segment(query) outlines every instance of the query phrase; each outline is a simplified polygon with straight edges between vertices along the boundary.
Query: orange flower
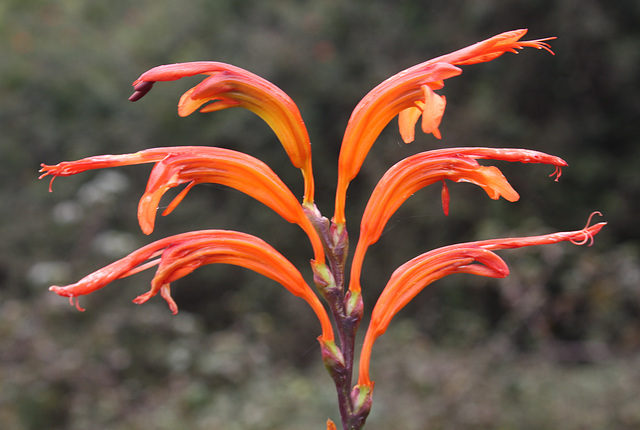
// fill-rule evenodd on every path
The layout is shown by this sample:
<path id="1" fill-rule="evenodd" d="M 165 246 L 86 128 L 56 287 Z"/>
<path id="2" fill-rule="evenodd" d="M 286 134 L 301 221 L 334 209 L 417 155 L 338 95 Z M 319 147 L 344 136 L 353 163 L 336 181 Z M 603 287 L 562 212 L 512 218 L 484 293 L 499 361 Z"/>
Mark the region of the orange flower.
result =
<path id="1" fill-rule="evenodd" d="M 466 273 L 497 278 L 507 276 L 509 272 L 505 262 L 492 252 L 493 250 L 508 249 L 537 245 L 549 244 L 567 241 L 580 245 L 590 242 L 606 223 L 602 222 L 589 227 L 591 216 L 584 229 L 570 232 L 562 232 L 538 236 L 487 240 L 453 245 L 436 249 L 416 257 L 395 270 L 377 301 L 372 313 L 371 321 L 364 339 L 360 360 L 359 385 L 370 387 L 374 384 L 370 381 L 369 366 L 372 347 L 376 339 L 385 332 L 392 318 L 423 289 L 434 281 L 453 273 Z"/>
<path id="2" fill-rule="evenodd" d="M 50 175 L 54 178 L 58 176 L 66 176 L 92 169 L 146 163 L 156 163 L 151 173 L 146 190 L 139 203 L 138 216 L 141 228 L 146 235 L 153 231 L 155 215 L 161 198 L 168 189 L 184 184 L 188 184 L 170 204 L 162 215 L 170 213 L 180 202 L 194 185 L 205 182 L 222 184 L 236 189 L 258 200 L 272 209 L 289 222 L 296 223 L 308 234 L 313 247 L 317 264 L 323 264 L 325 259 L 322 243 L 315 229 L 305 214 L 303 208 L 289 189 L 265 163 L 244 153 L 227 149 L 211 147 L 186 146 L 180 147 L 153 148 L 130 154 L 96 156 L 70 162 L 63 162 L 53 166 L 42 165 L 40 178 Z"/>
<path id="3" fill-rule="evenodd" d="M 123 278 L 157 265 L 156 273 L 151 283 L 151 290 L 135 298 L 133 303 L 142 304 L 159 292 L 169 305 L 173 313 L 177 313 L 177 307 L 170 294 L 170 284 L 204 265 L 216 263 L 231 264 L 247 268 L 272 279 L 281 284 L 293 294 L 305 300 L 312 308 L 320 321 L 322 329 L 321 342 L 332 342 L 334 337 L 332 327 L 326 311 L 315 294 L 307 284 L 298 270 L 284 257 L 269 245 L 257 237 L 235 231 L 217 230 L 203 230 L 176 235 L 156 241 L 103 268 L 92 273 L 73 284 L 65 286 L 53 286 L 49 289 L 62 296 L 69 297 L 72 303 L 77 297 L 97 290 L 117 279 Z"/>
<path id="4" fill-rule="evenodd" d="M 440 139 L 439 125 L 446 105 L 446 98 L 433 92 L 444 87 L 444 80 L 458 75 L 463 72 L 458 66 L 490 61 L 506 52 L 514 52 L 525 47 L 532 47 L 552 52 L 545 41 L 554 38 L 549 38 L 531 41 L 520 41 L 527 30 L 523 29 L 504 33 L 449 54 L 438 57 L 405 70 L 393 76 L 380 84 L 364 97 L 354 110 L 349 121 L 342 143 L 339 160 L 339 173 L 335 207 L 334 222 L 338 224 L 345 224 L 344 209 L 347 189 L 350 181 L 357 175 L 372 145 L 386 125 L 399 114 L 400 133 L 406 143 L 412 142 L 414 135 L 414 127 L 418 119 L 422 116 L 422 128 L 425 133 L 432 133 Z"/>
<path id="5" fill-rule="evenodd" d="M 369 246 L 378 240 L 388 220 L 409 197 L 419 190 L 433 183 L 447 179 L 457 182 L 470 182 L 482 187 L 492 199 L 497 199 L 501 196 L 512 202 L 518 200 L 519 195 L 511 186 L 498 168 L 491 166 L 481 166 L 475 159 L 489 159 L 551 164 L 556 166 L 556 173 L 560 174 L 560 167 L 568 164 L 558 157 L 535 151 L 506 148 L 479 148 L 451 148 L 420 153 L 400 161 L 386 172 L 378 183 L 372 194 L 366 207 L 361 221 L 360 234 L 353 259 L 349 289 L 353 292 L 360 292 L 360 273 L 365 253 Z M 449 197 L 446 185 L 443 185 L 443 208 L 447 215 Z"/>
<path id="6" fill-rule="evenodd" d="M 142 74 L 133 84 L 135 91 L 129 100 L 137 101 L 150 91 L 155 81 L 171 81 L 199 74 L 212 75 L 183 94 L 178 105 L 178 112 L 181 117 L 189 115 L 207 103 L 212 102 L 201 108 L 200 112 L 211 112 L 233 107 L 242 107 L 253 112 L 262 118 L 272 129 L 278 137 L 294 166 L 301 169 L 305 184 L 304 203 L 312 203 L 314 198 L 314 183 L 313 178 L 310 140 L 297 106 L 286 93 L 270 82 L 246 70 L 225 63 L 202 61 L 158 66 Z"/>

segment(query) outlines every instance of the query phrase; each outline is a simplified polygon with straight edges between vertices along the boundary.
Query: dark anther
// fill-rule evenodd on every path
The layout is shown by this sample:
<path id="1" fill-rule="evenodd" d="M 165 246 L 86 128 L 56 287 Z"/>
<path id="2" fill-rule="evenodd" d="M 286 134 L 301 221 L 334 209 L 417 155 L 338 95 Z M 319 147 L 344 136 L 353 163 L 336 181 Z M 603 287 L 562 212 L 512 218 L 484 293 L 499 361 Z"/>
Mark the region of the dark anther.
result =
<path id="1" fill-rule="evenodd" d="M 152 89 L 154 82 L 152 81 L 143 81 L 134 86 L 135 92 L 128 99 L 133 102 L 140 100 L 144 96 Z"/>

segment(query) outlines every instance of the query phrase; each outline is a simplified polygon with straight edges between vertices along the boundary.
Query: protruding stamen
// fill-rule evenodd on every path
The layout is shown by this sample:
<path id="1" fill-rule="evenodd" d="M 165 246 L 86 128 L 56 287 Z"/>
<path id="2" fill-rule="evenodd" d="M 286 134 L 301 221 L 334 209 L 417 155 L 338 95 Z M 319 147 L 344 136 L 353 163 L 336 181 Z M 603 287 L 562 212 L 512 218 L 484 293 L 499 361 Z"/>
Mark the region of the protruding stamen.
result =
<path id="1" fill-rule="evenodd" d="M 555 171 L 551 174 L 548 176 L 551 177 L 556 176 L 554 180 L 555 180 L 557 183 L 562 174 L 562 170 L 560 166 L 556 165 L 555 167 Z"/>
<path id="2" fill-rule="evenodd" d="M 79 303 L 79 297 L 77 296 L 70 296 L 69 298 L 70 304 L 71 306 L 75 306 L 78 311 L 83 312 L 86 310 L 80 306 Z M 75 302 L 74 304 L 74 300 L 75 298 Z"/>
<path id="3" fill-rule="evenodd" d="M 591 213 L 585 226 L 582 231 L 584 235 L 584 239 L 579 241 L 575 239 L 571 239 L 570 242 L 576 245 L 583 245 L 588 243 L 587 247 L 588 246 L 592 246 L 594 242 L 593 234 L 589 230 L 590 225 L 594 215 L 602 216 L 602 213 L 598 211 L 593 211 L 595 212 Z"/>

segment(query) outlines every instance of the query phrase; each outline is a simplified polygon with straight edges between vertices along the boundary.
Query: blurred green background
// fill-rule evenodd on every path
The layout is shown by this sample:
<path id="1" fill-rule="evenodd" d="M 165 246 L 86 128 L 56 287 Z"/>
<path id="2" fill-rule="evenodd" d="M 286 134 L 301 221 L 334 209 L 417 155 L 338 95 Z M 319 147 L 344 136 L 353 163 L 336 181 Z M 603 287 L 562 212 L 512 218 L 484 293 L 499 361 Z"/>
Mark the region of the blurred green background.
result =
<path id="1" fill-rule="evenodd" d="M 50 195 L 47 180 L 37 181 L 39 164 L 169 145 L 216 145 L 241 150 L 265 160 L 300 197 L 300 176 L 267 126 L 249 112 L 236 110 L 178 118 L 175 107 L 180 94 L 199 80 L 159 84 L 140 103 L 129 103 L 130 83 L 144 71 L 159 64 L 199 60 L 225 61 L 251 70 L 280 86 L 298 103 L 313 141 L 318 207 L 328 217 L 332 212 L 339 146 L 351 109 L 373 86 L 402 69 L 510 29 L 529 28 L 528 39 L 559 36 L 552 44 L 556 56 L 530 49 L 484 64 L 468 66 L 440 92 L 449 98 L 440 141 L 420 133 L 412 145 L 401 144 L 395 121 L 381 136 L 349 190 L 348 227 L 355 244 L 359 217 L 376 180 L 395 162 L 418 151 L 445 146 L 525 147 L 559 155 L 570 162 L 558 184 L 548 178 L 549 166 L 498 163 L 521 196 L 520 202 L 491 201 L 481 190 L 464 184 L 451 184 L 451 215 L 443 217 L 437 189 L 421 190 L 402 207 L 365 261 L 363 284 L 369 311 L 394 268 L 420 253 L 452 242 L 580 229 L 592 211 L 601 210 L 609 224 L 591 248 L 565 244 L 501 253 L 513 270 L 509 278 L 499 281 L 460 275 L 434 283 L 402 311 L 373 349 L 372 377 L 377 383 L 368 429 L 640 429 L 640 231 L 637 226 L 640 196 L 640 4 L 635 0 L 541 0 L 365 1 L 111 0 L 4 0 L 0 5 L 0 426 L 4 429 L 294 429 L 323 428 L 327 417 L 339 422 L 332 382 L 324 370 L 316 340 L 320 328 L 306 305 L 269 280 L 242 269 L 219 265 L 207 266 L 173 285 L 180 313 L 174 318 L 159 297 L 138 308 L 129 301 L 148 289 L 151 272 L 122 280 L 80 301 L 87 311 L 81 314 L 46 288 L 53 284 L 67 284 L 145 244 L 169 234 L 203 228 L 236 229 L 261 236 L 288 257 L 308 276 L 309 245 L 302 232 L 241 193 L 215 186 L 197 186 L 173 214 L 158 221 L 155 233 L 146 238 L 136 225 L 136 202 L 143 191 L 150 166 L 122 168 L 57 179 Z"/>

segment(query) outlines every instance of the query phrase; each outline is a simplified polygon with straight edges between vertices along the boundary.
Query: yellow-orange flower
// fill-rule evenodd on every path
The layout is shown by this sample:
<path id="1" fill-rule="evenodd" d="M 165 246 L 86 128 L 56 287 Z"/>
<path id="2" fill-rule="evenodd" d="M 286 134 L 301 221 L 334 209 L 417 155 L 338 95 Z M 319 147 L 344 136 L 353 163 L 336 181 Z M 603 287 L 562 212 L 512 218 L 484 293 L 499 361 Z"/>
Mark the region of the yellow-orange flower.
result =
<path id="1" fill-rule="evenodd" d="M 159 292 L 169 305 L 173 313 L 177 313 L 177 306 L 170 294 L 170 283 L 187 275 L 203 265 L 218 263 L 230 264 L 247 268 L 274 280 L 282 285 L 293 294 L 305 300 L 312 308 L 320 321 L 322 329 L 321 341 L 332 342 L 334 337 L 332 327 L 326 311 L 313 291 L 304 280 L 299 271 L 281 254 L 262 240 L 254 236 L 234 231 L 220 230 L 202 230 L 176 235 L 161 239 L 135 251 L 123 258 L 88 275 L 77 282 L 66 286 L 53 286 L 49 289 L 62 296 L 69 297 L 72 302 L 80 296 L 96 291 L 117 279 L 123 278 L 157 265 L 158 267 L 151 283 L 152 287 L 150 291 L 137 297 L 134 302 L 138 304 L 144 303 Z"/>
<path id="2" fill-rule="evenodd" d="M 568 164 L 558 157 L 536 151 L 507 148 L 472 148 L 452 148 L 423 152 L 407 158 L 397 163 L 385 173 L 375 188 L 367 204 L 361 221 L 359 238 L 351 266 L 350 291 L 360 292 L 360 274 L 365 254 L 369 246 L 378 240 L 388 220 L 405 201 L 418 190 L 436 182 L 450 180 L 457 182 L 470 182 L 483 188 L 492 200 L 502 197 L 511 202 L 518 200 L 519 195 L 511 186 L 498 168 L 491 166 L 481 166 L 475 159 L 489 159 L 551 164 L 555 166 L 559 175 L 559 168 Z M 445 213 L 448 213 L 448 192 L 445 184 L 443 191 L 443 206 Z"/>
<path id="3" fill-rule="evenodd" d="M 346 194 L 349 183 L 358 173 L 372 145 L 386 125 L 399 114 L 400 133 L 406 143 L 411 142 L 414 136 L 414 127 L 418 119 L 422 116 L 422 128 L 425 133 L 432 133 L 440 139 L 439 125 L 446 105 L 446 99 L 433 91 L 444 87 L 444 80 L 459 75 L 463 71 L 456 66 L 473 64 L 492 60 L 506 52 L 514 52 L 525 47 L 544 49 L 552 53 L 546 41 L 554 38 L 549 38 L 531 41 L 519 41 L 528 30 L 523 29 L 503 33 L 455 52 L 438 57 L 407 69 L 382 82 L 361 100 L 352 113 L 341 146 L 335 208 L 333 220 L 338 224 L 345 224 L 344 214 Z"/>
<path id="4" fill-rule="evenodd" d="M 135 91 L 130 100 L 137 101 L 150 91 L 156 81 L 171 81 L 199 74 L 211 75 L 183 94 L 178 105 L 179 116 L 186 116 L 201 108 L 200 112 L 211 112 L 233 107 L 242 107 L 253 112 L 262 118 L 274 131 L 295 167 L 301 169 L 305 184 L 304 203 L 312 203 L 314 198 L 314 183 L 312 169 L 311 148 L 308 133 L 297 106 L 287 94 L 275 85 L 261 77 L 241 68 L 224 63 L 207 61 L 163 65 L 153 68 L 141 75 L 133 84 Z"/>
<path id="5" fill-rule="evenodd" d="M 48 175 L 57 176 L 66 176 L 92 169 L 146 163 L 156 163 L 151 173 L 146 191 L 140 200 L 138 211 L 138 217 L 141 228 L 146 235 L 153 231 L 156 211 L 161 198 L 168 189 L 184 184 L 188 184 L 163 213 L 166 215 L 171 212 L 194 185 L 205 182 L 222 184 L 236 189 L 258 200 L 272 209 L 289 222 L 296 223 L 307 233 L 314 249 L 316 263 L 323 264 L 325 257 L 322 243 L 315 229 L 305 214 L 303 208 L 289 189 L 265 163 L 244 153 L 223 148 L 192 146 L 155 148 L 128 154 L 95 156 L 75 161 L 60 163 L 56 165 L 42 165 L 41 178 Z"/>

